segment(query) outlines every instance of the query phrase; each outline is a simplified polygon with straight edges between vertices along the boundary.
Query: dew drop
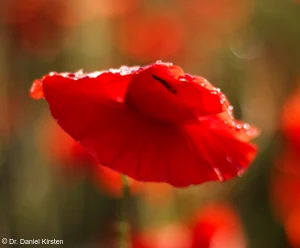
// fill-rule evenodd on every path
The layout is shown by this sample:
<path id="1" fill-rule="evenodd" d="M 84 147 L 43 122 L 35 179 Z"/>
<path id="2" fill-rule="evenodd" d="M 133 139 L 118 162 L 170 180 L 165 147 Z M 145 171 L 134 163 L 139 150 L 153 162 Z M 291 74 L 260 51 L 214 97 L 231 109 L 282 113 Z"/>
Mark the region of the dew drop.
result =
<path id="1" fill-rule="evenodd" d="M 180 76 L 179 81 L 184 82 L 187 80 L 183 77 L 181 77 Z"/>
<path id="2" fill-rule="evenodd" d="M 243 169 L 239 169 L 237 173 L 239 177 L 243 176 L 245 172 L 245 169 L 241 168 Z"/>
<path id="3" fill-rule="evenodd" d="M 214 169 L 214 170 L 218 177 L 219 181 L 225 181 L 224 176 L 223 178 L 222 174 L 219 169 L 215 168 Z"/>
<path id="4" fill-rule="evenodd" d="M 250 125 L 247 123 L 246 122 L 243 126 L 243 127 L 245 130 L 249 130 L 250 129 Z"/>
<path id="5" fill-rule="evenodd" d="M 232 157 L 228 156 L 227 155 L 226 160 L 230 163 L 232 163 L 233 162 Z"/>
<path id="6" fill-rule="evenodd" d="M 116 100 L 118 102 L 123 102 L 123 99 L 121 97 L 117 97 Z"/>
<path id="7" fill-rule="evenodd" d="M 236 127 L 238 129 L 242 129 L 243 125 L 241 124 L 237 124 Z"/>
<path id="8" fill-rule="evenodd" d="M 120 69 L 120 75 L 125 75 L 129 73 L 130 73 L 130 68 L 126 66 L 121 66 Z"/>
<path id="9" fill-rule="evenodd" d="M 117 73 L 121 70 L 117 69 L 110 69 L 108 71 L 113 73 Z"/>

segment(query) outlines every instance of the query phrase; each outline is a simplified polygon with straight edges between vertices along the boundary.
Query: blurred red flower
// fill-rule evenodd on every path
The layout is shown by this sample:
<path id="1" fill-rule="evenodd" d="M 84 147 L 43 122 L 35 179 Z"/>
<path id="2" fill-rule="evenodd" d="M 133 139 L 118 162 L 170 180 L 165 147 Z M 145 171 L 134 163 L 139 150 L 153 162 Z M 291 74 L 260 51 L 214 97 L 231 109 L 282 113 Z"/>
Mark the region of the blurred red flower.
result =
<path id="1" fill-rule="evenodd" d="M 159 59 L 167 59 L 174 58 L 184 46 L 186 37 L 186 31 L 179 17 L 169 11 L 165 11 L 161 13 L 142 13 L 138 12 L 133 15 L 123 16 L 125 17 L 120 19 L 116 26 L 115 32 L 116 34 L 115 41 L 120 51 L 138 61 L 147 62 Z"/>
<path id="2" fill-rule="evenodd" d="M 77 24 L 79 20 L 79 16 L 74 7 L 74 2 L 69 0 L 62 1 L 58 0 L 29 0 L 25 1 L 19 0 L 11 0 L 9 1 L 1 1 L 1 4 L 3 4 L 3 8 L 1 8 L 1 12 L 0 21 L 7 23 L 23 23 L 36 21 L 36 17 L 43 17 L 55 23 L 63 25 L 72 25 Z"/>
<path id="3" fill-rule="evenodd" d="M 247 22 L 251 16 L 252 4 L 253 0 L 177 0 L 176 3 L 177 3 L 182 15 L 179 20 L 184 24 L 187 35 L 188 42 L 185 45 L 185 53 L 180 52 L 181 56 L 180 61 L 184 58 L 186 58 L 185 63 L 187 63 L 191 66 L 201 63 L 200 67 L 204 68 L 214 61 L 214 57 L 219 53 L 223 51 L 224 46 L 228 46 L 228 40 L 232 39 L 231 35 L 247 24 Z"/>
<path id="4" fill-rule="evenodd" d="M 53 72 L 34 82 L 31 91 L 31 97 L 40 98 L 43 94 L 49 104 L 52 114 L 62 128 L 97 158 L 100 163 L 140 181 L 166 182 L 175 186 L 182 187 L 211 180 L 227 180 L 244 172 L 255 156 L 256 148 L 248 143 L 249 139 L 256 135 L 257 131 L 248 125 L 233 119 L 232 108 L 224 95 L 203 78 L 186 74 L 180 68 L 169 63 L 158 62 L 144 67 L 123 67 L 106 71 L 84 74 L 80 72 L 74 73 L 57 73 Z"/>
<path id="5" fill-rule="evenodd" d="M 71 31 L 70 28 L 79 23 L 79 15 L 73 7 L 73 2 L 69 0 L 64 1 L 56 0 L 30 0 L 26 1 L 18 0 L 12 0 L 10 1 L 3 1 L 3 8 L 0 9 L 0 22 L 2 22 L 10 28 L 13 32 L 11 36 L 14 38 L 12 42 L 17 42 L 24 50 L 32 54 L 40 56 L 53 56 L 59 52 L 66 39 L 68 33 Z"/>
<path id="6" fill-rule="evenodd" d="M 228 204 L 222 203 L 217 204 L 209 204 L 200 209 L 198 213 L 194 216 L 191 223 L 170 223 L 154 228 L 147 229 L 137 234 L 134 234 L 132 239 L 133 241 L 132 247 L 135 248 L 247 248 L 247 242 L 241 221 L 234 208 Z"/>
<path id="7" fill-rule="evenodd" d="M 97 17 L 101 16 L 108 17 L 114 17 L 118 16 L 123 15 L 130 12 L 135 9 L 140 1 L 141 0 L 86 0 L 81 3 L 83 3 L 81 7 L 86 15 L 86 18 Z"/>
<path id="8" fill-rule="evenodd" d="M 203 207 L 205 208 L 200 209 L 200 210 L 195 219 L 193 227 L 192 243 L 191 248 L 229 248 L 243 248 L 247 247 L 246 241 L 241 222 L 236 212 L 233 207 L 227 204 L 214 204 Z"/>
<path id="9" fill-rule="evenodd" d="M 196 0 L 178 0 L 182 7 L 186 13 L 186 17 L 190 22 L 191 25 L 195 25 L 204 32 L 225 33 L 235 29 L 240 26 L 249 18 L 249 14 L 252 8 L 252 0 L 204 0 L 200 1 Z"/>
<path id="10" fill-rule="evenodd" d="M 191 248 L 191 234 L 190 230 L 188 226 L 181 223 L 175 223 L 171 223 L 161 226 L 143 231 L 137 234 L 132 237 L 132 243 L 131 247 L 134 248 Z"/>
<path id="11" fill-rule="evenodd" d="M 288 99 L 284 105 L 283 110 L 282 116 L 281 127 L 286 139 L 287 139 L 289 146 L 291 146 L 291 149 L 295 148 L 298 152 L 300 149 L 300 88 L 299 86 L 292 94 Z"/>
<path id="12" fill-rule="evenodd" d="M 300 87 L 294 91 L 284 104 L 282 112 L 281 129 L 285 139 L 285 144 L 283 151 L 275 161 L 271 184 L 271 199 L 273 203 L 273 206 L 279 219 L 283 222 L 287 235 L 288 239 L 293 247 L 300 247 L 300 226 L 299 222 L 300 212 L 300 200 L 299 196 L 300 180 L 300 153 L 299 155 L 300 147 Z"/>
<path id="13" fill-rule="evenodd" d="M 298 209 L 300 206 L 300 198 L 296 196 L 298 196 L 300 185 L 300 171 L 299 167 L 300 161 L 300 155 L 290 150 L 286 150 L 283 154 L 280 154 L 280 156 L 275 163 L 275 167 L 273 172 L 272 193 L 272 197 L 274 201 L 274 208 L 277 212 L 280 218 L 285 219 L 294 209 Z"/>

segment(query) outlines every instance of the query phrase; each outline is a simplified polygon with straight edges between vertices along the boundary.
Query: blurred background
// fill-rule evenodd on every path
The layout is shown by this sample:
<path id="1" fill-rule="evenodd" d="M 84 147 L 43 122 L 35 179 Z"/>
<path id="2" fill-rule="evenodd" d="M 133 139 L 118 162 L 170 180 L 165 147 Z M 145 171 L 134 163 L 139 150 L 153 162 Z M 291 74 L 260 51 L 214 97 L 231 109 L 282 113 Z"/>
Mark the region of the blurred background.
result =
<path id="1" fill-rule="evenodd" d="M 259 154 L 245 176 L 223 183 L 214 182 L 183 189 L 176 189 L 164 184 L 142 184 L 131 180 L 130 187 L 131 196 L 127 208 L 131 229 L 130 238 L 133 248 L 300 248 L 300 47 L 300 0 L 72 0 L 0 0 L 0 215 L 0 238 L 27 239 L 47 238 L 64 240 L 62 247 L 117 247 L 121 188 L 120 175 L 98 166 L 72 139 L 62 132 L 50 115 L 45 101 L 35 101 L 29 98 L 28 92 L 33 80 L 51 71 L 90 71 L 153 63 L 157 60 L 173 63 L 182 67 L 187 73 L 203 76 L 226 94 L 235 110 L 235 116 L 257 126 L 261 131 L 261 136 L 254 141 L 259 147 Z M 0 244 L 0 247 L 20 247 L 7 245 Z"/>

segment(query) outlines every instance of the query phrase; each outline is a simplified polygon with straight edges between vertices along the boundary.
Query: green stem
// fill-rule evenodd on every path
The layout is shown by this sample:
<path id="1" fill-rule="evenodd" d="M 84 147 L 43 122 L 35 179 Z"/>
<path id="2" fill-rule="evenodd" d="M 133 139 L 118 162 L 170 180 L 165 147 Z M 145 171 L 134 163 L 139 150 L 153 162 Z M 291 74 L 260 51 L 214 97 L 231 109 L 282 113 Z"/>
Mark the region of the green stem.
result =
<path id="1" fill-rule="evenodd" d="M 129 248 L 129 231 L 128 214 L 127 210 L 128 210 L 127 202 L 129 197 L 129 189 L 128 180 L 126 176 L 124 175 L 122 175 L 122 195 L 123 197 L 121 201 L 121 212 L 120 227 L 120 232 L 119 247 L 122 248 Z"/>

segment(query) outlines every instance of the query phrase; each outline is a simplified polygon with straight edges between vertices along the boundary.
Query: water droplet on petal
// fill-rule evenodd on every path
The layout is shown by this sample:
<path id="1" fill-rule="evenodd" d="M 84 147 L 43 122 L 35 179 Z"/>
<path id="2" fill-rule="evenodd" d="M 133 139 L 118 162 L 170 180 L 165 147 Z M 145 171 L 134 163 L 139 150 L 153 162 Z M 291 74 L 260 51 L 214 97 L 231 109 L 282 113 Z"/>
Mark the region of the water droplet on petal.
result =
<path id="1" fill-rule="evenodd" d="M 121 66 L 120 69 L 120 75 L 125 75 L 129 73 L 130 73 L 130 68 L 129 68 L 126 66 Z"/>
<path id="2" fill-rule="evenodd" d="M 241 128 L 242 130 L 243 125 L 242 124 L 238 124 L 237 123 L 236 128 L 240 130 Z"/>
<path id="3" fill-rule="evenodd" d="M 214 169 L 214 170 L 218 177 L 219 181 L 225 181 L 225 180 L 222 174 L 219 169 L 215 168 Z"/>
<path id="4" fill-rule="evenodd" d="M 232 157 L 228 156 L 227 155 L 226 160 L 230 163 L 232 163 L 233 162 Z"/>
<path id="5" fill-rule="evenodd" d="M 121 70 L 117 69 L 112 69 L 112 68 L 107 71 L 114 73 L 117 73 Z"/>
<path id="6" fill-rule="evenodd" d="M 245 172 L 245 170 L 246 169 L 243 168 L 239 169 L 237 173 L 239 177 L 243 176 Z"/>
<path id="7" fill-rule="evenodd" d="M 95 78 L 99 76 L 99 75 L 103 73 L 104 72 L 98 71 L 94 71 L 96 72 L 89 73 L 89 75 L 88 76 L 83 74 L 81 75 L 83 79 L 84 78 L 88 78 L 86 77 Z"/>
<path id="8" fill-rule="evenodd" d="M 184 82 L 186 82 L 186 79 L 183 77 L 179 77 L 179 81 Z"/>
<path id="9" fill-rule="evenodd" d="M 116 100 L 118 102 L 123 102 L 123 99 L 121 97 L 117 97 Z"/>
<path id="10" fill-rule="evenodd" d="M 247 123 L 246 122 L 243 126 L 243 127 L 245 130 L 249 130 L 250 129 L 250 125 Z"/>

